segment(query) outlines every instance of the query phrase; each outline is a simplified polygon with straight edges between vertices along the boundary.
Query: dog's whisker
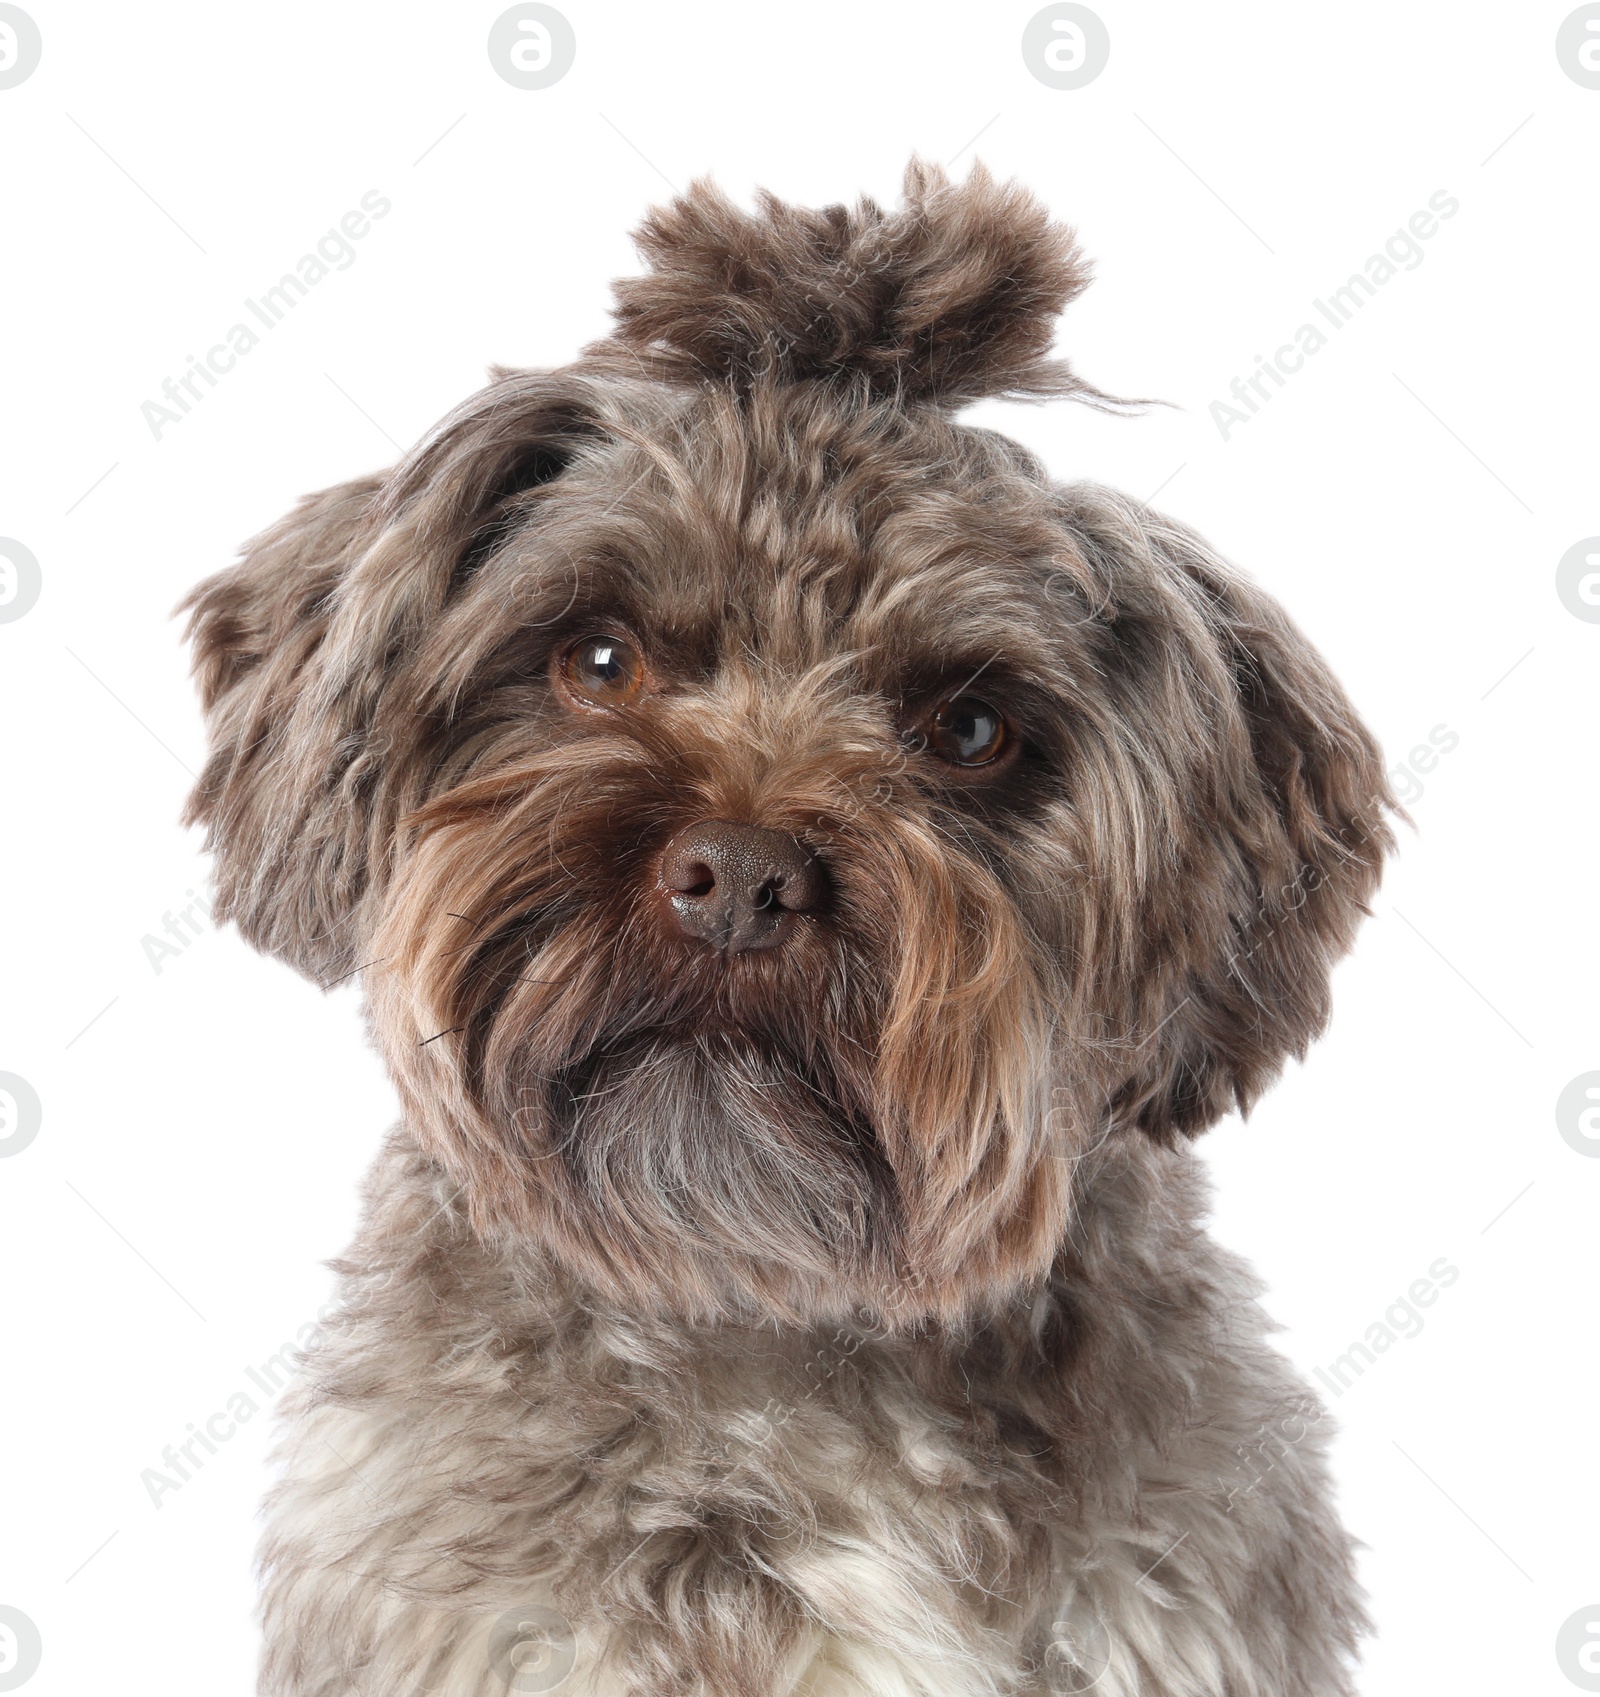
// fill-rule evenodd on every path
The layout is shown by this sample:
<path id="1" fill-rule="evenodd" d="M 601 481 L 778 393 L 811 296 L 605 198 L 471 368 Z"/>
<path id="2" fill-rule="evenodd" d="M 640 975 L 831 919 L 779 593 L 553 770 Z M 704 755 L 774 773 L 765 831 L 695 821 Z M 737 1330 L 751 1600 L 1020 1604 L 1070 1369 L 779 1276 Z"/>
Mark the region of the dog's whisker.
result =
<path id="1" fill-rule="evenodd" d="M 383 963 L 388 957 L 380 957 L 359 964 L 341 975 L 323 982 L 320 987 L 325 990 L 330 989 L 363 971 Z"/>

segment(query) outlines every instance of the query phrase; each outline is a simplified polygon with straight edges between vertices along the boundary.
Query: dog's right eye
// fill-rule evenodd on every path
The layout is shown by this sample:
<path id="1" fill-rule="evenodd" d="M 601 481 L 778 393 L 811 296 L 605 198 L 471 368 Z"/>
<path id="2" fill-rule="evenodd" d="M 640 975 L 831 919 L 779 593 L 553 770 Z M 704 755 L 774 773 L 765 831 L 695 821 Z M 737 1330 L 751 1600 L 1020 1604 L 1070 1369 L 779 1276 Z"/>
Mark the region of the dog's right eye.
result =
<path id="1" fill-rule="evenodd" d="M 985 766 L 996 760 L 1006 749 L 1011 739 L 1010 727 L 1004 716 L 986 701 L 972 695 L 962 695 L 940 703 L 932 716 L 927 733 L 927 745 L 950 763 L 964 767 Z"/>
<path id="2" fill-rule="evenodd" d="M 561 679 L 568 692 L 584 705 L 603 708 L 617 707 L 634 700 L 644 685 L 644 667 L 638 651 L 625 639 L 607 635 L 592 635 L 584 638 L 568 647 L 561 658 Z"/>

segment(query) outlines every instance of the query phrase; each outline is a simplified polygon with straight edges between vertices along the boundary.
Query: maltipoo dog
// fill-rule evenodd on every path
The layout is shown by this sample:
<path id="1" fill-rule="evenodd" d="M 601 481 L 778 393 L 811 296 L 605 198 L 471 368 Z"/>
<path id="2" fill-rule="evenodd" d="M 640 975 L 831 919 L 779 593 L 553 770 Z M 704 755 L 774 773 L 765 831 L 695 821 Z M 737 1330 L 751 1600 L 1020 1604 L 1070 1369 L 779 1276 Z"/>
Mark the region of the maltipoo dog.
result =
<path id="1" fill-rule="evenodd" d="M 327 985 L 358 974 L 405 1112 L 374 1167 L 338 1310 L 297 1381 L 264 1543 L 265 1692 L 272 1697 L 462 1697 L 556 1689 L 581 1697 L 1336 1697 L 1363 1623 L 1348 1541 L 1330 1508 L 1316 1401 L 1270 1347 L 1250 1274 L 1208 1240 L 1192 1136 L 1254 1097 L 1325 1024 L 1329 977 L 1378 881 L 1390 799 L 1377 750 L 1326 667 L 1277 606 L 1183 526 L 1102 487 L 1053 482 L 1027 450 L 955 416 L 980 396 L 1103 396 L 1049 354 L 1057 313 L 1088 281 L 1074 237 L 1019 188 L 912 164 L 902 208 L 737 208 L 706 183 L 647 219 L 639 239 L 650 274 L 618 284 L 615 332 L 557 371 L 502 370 L 395 468 L 312 496 L 190 600 L 212 751 L 188 810 L 215 850 L 220 908 L 254 944 Z"/>

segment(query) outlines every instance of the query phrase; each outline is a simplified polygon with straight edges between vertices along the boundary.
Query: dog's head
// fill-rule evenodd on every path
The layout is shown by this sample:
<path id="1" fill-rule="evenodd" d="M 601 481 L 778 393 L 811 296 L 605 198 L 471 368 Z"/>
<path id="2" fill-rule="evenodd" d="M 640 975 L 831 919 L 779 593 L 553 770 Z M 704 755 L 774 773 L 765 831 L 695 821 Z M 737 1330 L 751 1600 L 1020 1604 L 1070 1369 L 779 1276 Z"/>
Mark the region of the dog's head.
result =
<path id="1" fill-rule="evenodd" d="M 1325 1021 L 1329 974 L 1378 878 L 1389 798 L 1375 747 L 1321 661 L 1276 606 L 1184 528 L 1106 490 L 1053 484 L 1024 450 L 952 419 L 956 404 L 995 393 L 1100 396 L 1048 355 L 1056 313 L 1087 281 L 1071 235 L 1016 189 L 912 167 L 904 209 L 738 210 L 703 184 L 644 226 L 651 275 L 619 285 L 616 333 L 558 372 L 501 372 L 392 471 L 314 496 L 191 598 L 212 754 L 189 807 L 216 851 L 220 906 L 253 942 L 327 984 L 364 970 L 373 1021 L 422 1146 L 451 1173 L 483 1233 L 535 1238 L 613 1301 L 813 1316 L 864 1304 L 889 1317 L 967 1312 L 1048 1268 L 1068 1215 L 1074 1157 L 1103 1137 L 1192 1134 L 1253 1097 Z"/>

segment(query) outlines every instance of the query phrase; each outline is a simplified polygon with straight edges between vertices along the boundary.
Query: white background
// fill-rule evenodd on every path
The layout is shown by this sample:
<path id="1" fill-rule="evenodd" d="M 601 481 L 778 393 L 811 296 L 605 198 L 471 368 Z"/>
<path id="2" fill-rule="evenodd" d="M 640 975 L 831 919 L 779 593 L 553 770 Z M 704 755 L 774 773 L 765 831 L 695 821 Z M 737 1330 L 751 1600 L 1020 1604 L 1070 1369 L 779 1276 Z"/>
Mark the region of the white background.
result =
<path id="1" fill-rule="evenodd" d="M 1337 1478 L 1378 1623 L 1362 1687 L 1371 1697 L 1574 1692 L 1554 1654 L 1561 1622 L 1599 1600 L 1594 1229 L 1600 1168 L 1557 1134 L 1558 1092 L 1596 1068 L 1596 678 L 1600 633 L 1556 597 L 1559 556 L 1597 531 L 1594 181 L 1600 97 L 1561 72 L 1554 37 L 1569 5 L 1096 5 L 1113 43 L 1105 74 L 1072 93 L 1044 87 L 1019 51 L 1032 6 L 562 4 L 578 36 L 576 67 L 553 89 L 521 92 L 494 74 L 484 44 L 501 5 L 64 6 L 28 0 L 45 42 L 38 72 L 0 95 L 5 410 L 0 422 L 0 527 L 41 561 L 38 605 L 0 630 L 6 814 L 0 1068 L 27 1078 L 44 1103 L 38 1138 L 1 1164 L 0 1600 L 32 1617 L 45 1651 L 28 1693 L 246 1693 L 253 1682 L 252 1553 L 269 1421 L 263 1412 L 156 1508 L 141 1480 L 325 1302 L 363 1168 L 395 1108 L 348 987 L 328 997 L 211 929 L 155 971 L 143 944 L 207 877 L 196 839 L 175 824 L 203 743 L 171 606 L 302 493 L 387 463 L 499 362 L 553 366 L 605 329 L 610 279 L 636 268 L 627 234 L 648 204 L 708 170 L 741 199 L 759 184 L 806 203 L 895 194 L 910 153 L 1018 176 L 1080 230 L 1099 277 L 1064 321 L 1059 344 L 1096 384 L 1177 404 L 1119 421 L 1066 405 L 977 409 L 1039 450 L 1061 477 L 1093 476 L 1159 501 L 1271 587 L 1325 651 L 1398 765 L 1440 725 L 1459 739 L 1409 790 L 1415 822 L 1337 989 L 1333 1030 L 1249 1119 L 1210 1134 L 1219 1234 L 1262 1270 L 1286 1348 L 1308 1374 L 1344 1353 L 1441 1256 L 1460 1272 L 1425 1318 L 1337 1400 Z M 158 441 L 139 411 L 373 188 L 393 209 L 281 325 Z M 1461 209 L 1331 342 L 1225 442 L 1207 411 L 1440 189 Z"/>

